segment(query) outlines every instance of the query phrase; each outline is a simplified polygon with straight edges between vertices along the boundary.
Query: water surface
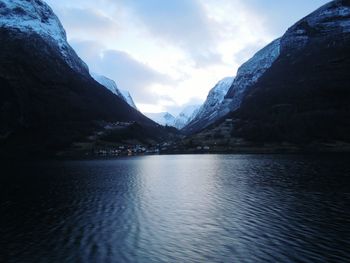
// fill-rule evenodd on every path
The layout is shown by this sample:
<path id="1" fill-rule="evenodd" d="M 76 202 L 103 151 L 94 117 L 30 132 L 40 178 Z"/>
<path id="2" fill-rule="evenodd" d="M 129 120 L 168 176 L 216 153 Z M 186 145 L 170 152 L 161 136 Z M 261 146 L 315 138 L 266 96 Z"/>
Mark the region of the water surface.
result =
<path id="1" fill-rule="evenodd" d="M 1 221 L 1 262 L 302 262 L 350 262 L 350 156 L 333 155 L 329 156 L 227 155 L 185 155 L 181 156 L 158 156 L 138 157 L 113 160 L 77 161 L 2 164 L 0 209 Z"/>

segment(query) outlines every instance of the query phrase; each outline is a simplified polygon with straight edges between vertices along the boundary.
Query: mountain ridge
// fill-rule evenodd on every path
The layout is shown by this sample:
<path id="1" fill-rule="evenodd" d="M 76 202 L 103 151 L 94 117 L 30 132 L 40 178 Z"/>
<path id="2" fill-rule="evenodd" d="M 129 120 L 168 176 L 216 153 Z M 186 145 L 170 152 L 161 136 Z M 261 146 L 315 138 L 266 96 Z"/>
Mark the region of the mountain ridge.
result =
<path id="1" fill-rule="evenodd" d="M 311 144 L 320 145 L 326 143 L 327 147 L 336 147 L 343 142 L 350 142 L 350 107 L 348 102 L 350 98 L 350 76 L 348 72 L 350 65 L 350 1 L 340 0 L 335 0 L 323 6 L 300 20 L 288 29 L 280 40 L 280 54 L 253 85 L 246 89 L 239 106 L 213 127 L 206 131 L 206 136 L 211 137 L 210 130 L 226 140 L 232 140 L 232 147 L 241 139 L 258 143 L 267 143 L 271 142 L 296 144 L 300 147 Z M 228 97 L 235 95 L 231 93 Z"/>
<path id="2" fill-rule="evenodd" d="M 181 129 L 188 134 L 194 133 L 200 130 L 205 128 L 216 121 L 221 117 L 229 113 L 229 105 L 231 102 L 231 100 L 226 100 L 225 102 L 225 97 L 229 88 L 230 88 L 234 79 L 233 77 L 226 77 L 218 82 L 210 91 L 205 102 L 201 106 L 198 111 L 195 117 Z"/>
<path id="3" fill-rule="evenodd" d="M 102 75 L 100 75 L 96 73 L 91 73 L 91 76 L 99 83 L 114 94 L 122 99 L 126 102 L 132 107 L 137 110 L 138 110 L 129 92 L 125 90 L 120 90 L 114 80 L 113 80 Z"/>
<path id="4" fill-rule="evenodd" d="M 16 0 L 8 1 L 0 0 L 1 9 L 0 28 L 0 98 L 0 140 L 1 150 L 4 154 L 11 152 L 15 154 L 20 153 L 44 153 L 53 152 L 69 146 L 74 141 L 83 140 L 97 130 L 104 130 L 103 122 L 137 122 L 153 129 L 157 127 L 155 123 L 128 105 L 125 101 L 114 95 L 94 80 L 90 75 L 86 65 L 71 48 L 66 40 L 64 30 L 61 30 L 60 40 L 65 43 L 57 43 L 53 37 L 41 30 L 46 28 L 46 22 L 54 23 L 58 28 L 61 24 L 48 5 L 39 0 L 22 1 Z M 11 16 L 16 18 L 17 24 L 8 22 Z M 33 23 L 38 25 L 36 28 Z"/>
<path id="5" fill-rule="evenodd" d="M 76 71 L 83 74 L 88 74 L 88 67 L 76 54 L 67 41 L 66 32 L 58 18 L 50 7 L 44 2 L 40 0 L 28 0 L 24 1 L 18 0 L 0 0 L 0 13 L 1 17 L 0 22 L 0 26 L 6 28 L 13 30 L 18 30 L 24 33 L 32 34 L 35 33 L 39 35 L 52 45 L 56 46 L 70 67 Z"/>

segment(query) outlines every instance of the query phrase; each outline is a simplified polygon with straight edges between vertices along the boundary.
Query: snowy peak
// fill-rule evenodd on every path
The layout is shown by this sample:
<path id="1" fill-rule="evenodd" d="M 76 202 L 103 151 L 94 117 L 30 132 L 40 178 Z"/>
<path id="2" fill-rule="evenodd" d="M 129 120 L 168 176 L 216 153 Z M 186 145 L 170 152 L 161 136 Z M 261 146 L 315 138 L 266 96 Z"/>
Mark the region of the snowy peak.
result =
<path id="1" fill-rule="evenodd" d="M 120 91 L 122 94 L 126 102 L 135 109 L 138 110 L 136 104 L 135 104 L 133 99 L 131 95 L 128 91 L 124 90 L 120 90 Z"/>
<path id="2" fill-rule="evenodd" d="M 131 106 L 137 110 L 137 108 L 129 92 L 124 90 L 119 90 L 119 89 L 116 83 L 112 80 L 106 77 L 95 73 L 91 73 L 91 76 L 99 83 L 106 88 L 119 97 Z"/>
<path id="3" fill-rule="evenodd" d="M 276 40 L 258 52 L 248 61 L 241 66 L 237 72 L 237 76 L 233 84 L 228 93 L 227 98 L 232 99 L 231 107 L 233 111 L 240 107 L 242 100 L 248 89 L 254 85 L 260 78 L 272 65 L 280 55 L 283 52 L 290 53 L 293 51 L 302 49 L 310 40 L 319 38 L 322 41 L 327 38 L 331 38 L 338 34 L 350 33 L 350 0 L 336 0 L 325 5 L 298 22 L 288 30 L 282 38 Z"/>
<path id="4" fill-rule="evenodd" d="M 216 121 L 219 118 L 223 116 L 229 112 L 228 104 L 223 101 L 226 95 L 234 80 L 234 77 L 227 77 L 217 83 L 212 89 L 209 93 L 206 100 L 202 106 L 198 109 L 198 113 L 196 115 L 183 129 L 187 132 L 193 132 L 202 129 Z"/>
<path id="5" fill-rule="evenodd" d="M 279 55 L 280 53 L 280 39 L 277 39 L 269 44 L 265 47 L 259 51 L 250 59 L 246 62 L 239 68 L 237 72 L 237 76 L 235 80 L 235 82 L 241 78 L 243 77 L 247 77 L 249 75 L 254 75 L 253 77 L 257 78 L 256 73 L 259 73 L 260 76 L 267 68 L 269 68 Z"/>
<path id="6" fill-rule="evenodd" d="M 206 100 L 199 110 L 198 115 L 197 113 L 196 119 L 208 118 L 212 119 L 217 114 L 219 110 L 219 108 L 225 97 L 235 78 L 231 77 L 227 77 L 217 83 L 215 86 L 209 93 Z"/>
<path id="7" fill-rule="evenodd" d="M 37 33 L 41 35 L 49 36 L 53 38 L 58 42 L 62 44 L 67 41 L 66 37 L 66 33 L 63 27 L 57 17 L 52 10 L 47 4 L 40 0 L 0 0 L 0 8 L 1 17 L 0 22 L 1 26 L 18 29 L 22 31 L 30 32 L 31 31 Z"/>
<path id="8" fill-rule="evenodd" d="M 239 108 L 241 104 L 243 97 L 247 90 L 255 84 L 266 71 L 276 60 L 280 54 L 280 45 L 281 39 L 277 39 L 258 52 L 249 60 L 241 66 L 238 70 L 237 75 L 229 91 L 228 90 L 227 98 L 232 100 L 231 105 L 231 110 L 233 111 Z"/>
<path id="9" fill-rule="evenodd" d="M 179 115 L 179 117 L 181 116 L 185 116 L 189 118 L 194 117 L 196 116 L 192 116 L 197 114 L 200 107 L 200 105 L 192 105 L 185 107 Z"/>
<path id="10" fill-rule="evenodd" d="M 232 84 L 234 80 L 234 78 L 232 77 L 227 77 L 220 81 L 219 81 L 209 93 L 207 97 L 207 102 L 213 106 L 214 106 L 222 102 Z"/>
<path id="11" fill-rule="evenodd" d="M 175 119 L 174 118 L 174 116 L 167 112 L 163 115 L 164 119 L 169 120 Z"/>
<path id="12" fill-rule="evenodd" d="M 302 48 L 313 38 L 319 38 L 323 39 L 328 38 L 332 38 L 336 35 L 339 35 L 350 32 L 350 0 L 335 0 L 323 6 L 301 20 L 291 27 L 282 38 L 281 48 L 284 50 L 298 50 Z"/>
<path id="13" fill-rule="evenodd" d="M 203 129 L 229 113 L 239 108 L 246 93 L 261 77 L 272 65 L 280 55 L 280 45 L 281 39 L 277 39 L 259 51 L 249 60 L 240 67 L 237 72 L 237 76 L 234 78 L 230 77 L 222 80 L 210 91 L 207 99 L 192 122 L 191 122 L 184 128 L 184 132 L 193 133 Z"/>
<path id="14" fill-rule="evenodd" d="M 174 127 L 178 129 L 181 129 L 191 121 L 192 121 L 197 114 L 200 106 L 198 105 L 190 105 L 192 106 L 188 106 L 176 117 L 175 117 L 171 114 L 167 112 L 157 113 L 146 113 L 145 115 L 154 121 L 164 126 L 170 126 Z"/>
<path id="15" fill-rule="evenodd" d="M 349 105 L 350 95 L 349 90 L 350 76 L 349 72 L 350 64 L 350 0 L 338 0 L 328 3 L 302 19 L 289 29 L 281 39 L 280 54 L 278 58 L 257 82 L 249 90 L 245 95 L 239 110 L 230 115 L 235 121 L 233 133 L 235 137 L 262 142 L 271 141 L 300 143 L 304 146 L 322 142 L 339 141 L 349 141 L 349 127 L 350 111 Z M 235 92 L 229 96 L 234 98 Z"/>
<path id="16" fill-rule="evenodd" d="M 104 76 L 96 74 L 97 73 L 91 73 L 91 76 L 99 83 L 109 90 L 114 94 L 122 98 L 123 96 L 121 92 L 120 92 L 116 83 L 112 80 Z"/>
<path id="17" fill-rule="evenodd" d="M 161 125 L 166 126 L 174 126 L 175 121 L 176 119 L 174 116 L 167 112 L 162 112 L 160 113 L 146 113 L 145 115 L 152 120 Z"/>
<path id="18" fill-rule="evenodd" d="M 84 73 L 88 72 L 88 69 L 85 63 L 79 59 L 74 51 L 67 42 L 66 33 L 61 23 L 50 7 L 44 2 L 40 0 L 0 0 L 0 27 L 6 28 L 28 34 L 37 34 L 53 45 L 57 47 L 64 58 L 71 68 L 79 72 Z"/>
<path id="19" fill-rule="evenodd" d="M 191 106 L 187 106 L 176 118 L 174 125 L 177 129 L 181 129 L 187 125 L 189 123 L 195 118 L 199 111 L 200 105 L 189 105 Z"/>

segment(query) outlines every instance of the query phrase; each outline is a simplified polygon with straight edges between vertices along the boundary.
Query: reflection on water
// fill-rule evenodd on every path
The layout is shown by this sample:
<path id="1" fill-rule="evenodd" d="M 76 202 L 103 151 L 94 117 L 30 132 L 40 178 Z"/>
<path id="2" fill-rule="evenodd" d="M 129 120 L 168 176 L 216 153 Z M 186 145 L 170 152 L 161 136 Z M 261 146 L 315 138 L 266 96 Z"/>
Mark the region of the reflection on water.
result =
<path id="1" fill-rule="evenodd" d="M 2 165 L 0 210 L 1 218 L 0 234 L 4 242 L 1 246 L 0 261 L 9 262 L 350 262 L 350 165 L 348 156 L 277 156 L 243 155 L 239 156 L 223 155 L 189 155 L 185 156 L 155 156 L 113 160 L 57 162 L 26 164 L 22 163 Z"/>

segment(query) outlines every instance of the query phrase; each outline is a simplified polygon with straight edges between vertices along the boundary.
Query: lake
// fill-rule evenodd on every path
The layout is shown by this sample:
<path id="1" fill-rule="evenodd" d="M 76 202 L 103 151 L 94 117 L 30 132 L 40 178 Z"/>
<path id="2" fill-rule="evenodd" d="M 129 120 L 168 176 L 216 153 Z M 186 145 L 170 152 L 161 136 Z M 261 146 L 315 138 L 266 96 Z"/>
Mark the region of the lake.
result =
<path id="1" fill-rule="evenodd" d="M 303 156 L 281 155 L 175 155 L 171 156 L 152 156 L 125 158 L 115 160 L 24 162 L 2 164 L 0 187 L 1 244 L 0 262 L 204 262 L 350 262 L 350 155 L 309 155 Z"/>

